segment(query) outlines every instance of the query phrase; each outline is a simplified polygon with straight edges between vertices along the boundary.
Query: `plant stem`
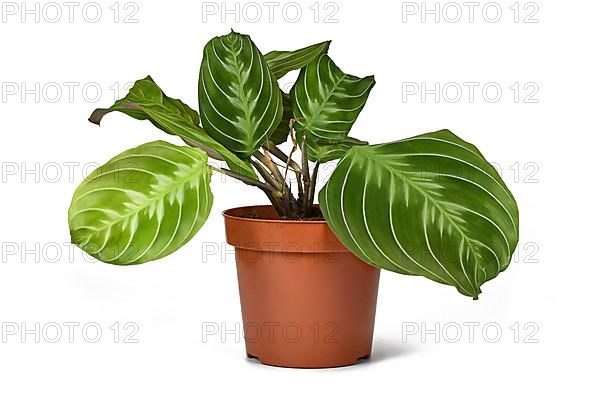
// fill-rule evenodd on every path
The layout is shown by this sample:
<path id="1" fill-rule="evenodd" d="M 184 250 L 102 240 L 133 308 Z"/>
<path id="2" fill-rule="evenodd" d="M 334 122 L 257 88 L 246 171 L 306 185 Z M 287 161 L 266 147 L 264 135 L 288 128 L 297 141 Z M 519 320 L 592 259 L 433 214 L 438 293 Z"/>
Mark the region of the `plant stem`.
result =
<path id="1" fill-rule="evenodd" d="M 289 157 L 282 151 L 272 142 L 268 141 L 263 147 L 267 150 L 273 155 L 280 160 L 286 163 L 286 172 L 288 167 L 292 168 L 296 176 L 297 185 L 298 189 L 298 200 L 301 201 L 303 197 L 302 174 L 302 170 L 300 166 L 291 158 L 291 153 Z"/>
<path id="2" fill-rule="evenodd" d="M 213 167 L 209 165 L 210 169 L 239 180 L 248 185 L 257 187 L 265 193 L 276 210 L 281 217 L 298 218 L 299 214 L 305 217 L 310 216 L 312 209 L 312 203 L 314 199 L 314 185 L 311 181 L 316 180 L 318 162 L 316 166 L 311 180 L 306 151 L 305 139 L 302 143 L 302 167 L 284 153 L 274 144 L 270 142 L 263 146 L 264 152 L 256 151 L 253 156 L 260 162 L 250 160 L 252 164 L 266 182 L 262 182 L 226 168 Z M 295 198 L 288 184 L 269 154 L 286 163 L 286 168 L 291 167 L 295 172 L 298 188 L 298 199 Z M 213 159 L 224 161 L 223 157 L 213 149 L 192 140 L 182 138 L 184 142 L 190 146 L 199 148 L 206 152 Z"/>
<path id="3" fill-rule="evenodd" d="M 264 154 L 264 158 L 276 179 L 282 183 L 281 189 L 283 193 L 283 198 L 284 208 L 286 209 L 287 213 L 286 217 L 288 217 L 296 219 L 298 216 L 298 211 L 300 207 L 296 199 L 293 195 L 290 187 L 284 177 L 279 170 L 278 166 L 273 163 L 273 161 L 268 150 L 265 148 Z"/>
<path id="4" fill-rule="evenodd" d="M 267 183 L 276 188 L 280 189 L 280 184 L 269 172 L 263 165 L 259 163 L 254 160 L 251 160 L 252 165 L 256 168 L 259 173 Z"/>
<path id="5" fill-rule="evenodd" d="M 257 150 L 254 154 L 254 157 L 258 159 L 267 168 L 270 173 L 268 179 L 264 172 L 264 168 L 260 169 L 257 167 L 258 163 L 255 165 L 265 180 L 273 178 L 278 183 L 277 187 L 281 190 L 283 197 L 281 206 L 286 212 L 280 216 L 284 217 L 297 218 L 300 207 L 289 186 L 284 177 L 279 170 L 278 166 L 273 161 L 268 150 L 266 148 L 264 154 Z"/>
<path id="6" fill-rule="evenodd" d="M 320 164 L 317 160 L 314 167 L 309 189 L 308 194 L 308 201 L 309 213 L 313 213 L 312 212 L 314 201 L 314 197 L 317 179 L 318 170 L 320 165 Z"/>
<path id="7" fill-rule="evenodd" d="M 282 151 L 273 143 L 269 141 L 268 143 L 263 146 L 263 148 L 270 152 L 273 155 L 280 160 L 286 163 L 286 167 L 287 166 L 291 167 L 294 171 L 301 172 L 301 168 L 294 160 L 289 157 Z"/>
<path id="8" fill-rule="evenodd" d="M 278 168 L 272 161 L 271 157 L 270 157 L 268 152 L 262 153 L 257 150 L 254 155 L 261 163 L 267 167 L 271 174 L 282 186 L 285 185 L 285 181 Z"/>
<path id="9" fill-rule="evenodd" d="M 269 199 L 277 211 L 280 217 L 286 217 L 291 216 L 296 213 L 292 213 L 288 206 L 289 202 L 288 198 L 289 196 L 289 191 L 284 188 L 276 195 L 278 196 L 271 196 L 268 194 Z M 263 165 L 254 160 L 250 160 L 252 164 L 263 178 L 267 182 L 273 186 L 279 188 L 281 185 L 269 172 Z"/>
<path id="10" fill-rule="evenodd" d="M 311 182 L 306 145 L 306 135 L 303 135 L 302 138 L 301 148 L 302 158 L 302 172 L 304 187 L 304 193 L 302 211 L 303 209 L 303 216 L 306 217 L 310 216 L 310 208 L 308 203 L 310 191 L 310 182 Z"/>
<path id="11" fill-rule="evenodd" d="M 286 211 L 282 208 L 281 202 L 276 197 L 269 193 L 265 192 L 271 203 L 277 212 L 279 216 L 284 216 L 286 215 Z"/>

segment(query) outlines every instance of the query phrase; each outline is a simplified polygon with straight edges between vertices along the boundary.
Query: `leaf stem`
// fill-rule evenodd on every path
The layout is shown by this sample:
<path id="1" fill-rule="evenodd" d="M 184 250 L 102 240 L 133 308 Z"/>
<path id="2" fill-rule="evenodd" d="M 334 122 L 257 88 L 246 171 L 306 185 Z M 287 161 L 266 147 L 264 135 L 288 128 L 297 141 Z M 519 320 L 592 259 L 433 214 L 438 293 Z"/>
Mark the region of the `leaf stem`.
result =
<path id="1" fill-rule="evenodd" d="M 308 208 L 309 214 L 313 213 L 312 212 L 314 201 L 314 197 L 317 179 L 318 170 L 320 165 L 321 164 L 317 161 L 315 164 L 313 171 L 312 177 L 310 181 L 310 184 L 308 192 Z"/>
<path id="2" fill-rule="evenodd" d="M 269 151 L 273 155 L 280 160 L 286 163 L 286 173 L 288 167 L 291 167 L 294 172 L 296 176 L 296 180 L 298 193 L 298 201 L 302 201 L 303 196 L 302 175 L 302 170 L 300 166 L 291 158 L 292 153 L 288 156 L 282 151 L 272 142 L 268 141 L 263 147 Z"/>
<path id="3" fill-rule="evenodd" d="M 273 196 L 267 193 L 269 199 L 281 217 L 289 217 L 291 216 L 295 218 L 298 214 L 289 206 L 291 203 L 289 199 L 292 195 L 287 187 L 278 192 L 277 191 L 277 196 Z M 263 178 L 267 182 L 272 186 L 279 188 L 280 184 L 269 172 L 263 165 L 254 160 L 250 160 L 252 164 Z"/>
<path id="4" fill-rule="evenodd" d="M 259 171 L 265 180 L 269 180 L 273 179 L 277 182 L 276 187 L 279 188 L 283 196 L 281 207 L 286 211 L 281 217 L 287 217 L 296 218 L 299 210 L 301 207 L 297 200 L 293 195 L 291 190 L 283 175 L 281 173 L 277 165 L 273 161 L 267 148 L 263 153 L 257 150 L 253 155 L 259 161 L 267 168 L 270 173 L 265 174 L 264 168 L 260 168 L 258 163 L 253 164 Z"/>
<path id="5" fill-rule="evenodd" d="M 266 151 L 263 153 L 257 150 L 253 155 L 265 166 L 267 167 L 273 177 L 279 182 L 282 187 L 285 185 L 285 181 L 279 170 L 270 157 L 268 151 Z"/>
<path id="6" fill-rule="evenodd" d="M 208 167 L 212 170 L 234 178 L 239 180 L 248 185 L 258 187 L 266 193 L 270 194 L 274 196 L 281 196 L 281 192 L 272 186 L 265 183 L 248 177 L 225 168 L 220 168 L 209 165 Z"/>
<path id="7" fill-rule="evenodd" d="M 280 184 L 269 172 L 263 165 L 254 160 L 251 160 L 252 165 L 256 168 L 259 173 L 268 184 L 275 188 L 279 188 Z"/>
<path id="8" fill-rule="evenodd" d="M 206 152 L 208 156 L 212 158 L 218 160 L 223 161 L 225 160 L 218 152 L 213 149 L 209 147 L 194 141 L 184 138 L 182 138 L 185 143 L 192 147 L 200 148 L 202 150 Z"/>
<path id="9" fill-rule="evenodd" d="M 306 140 L 306 135 L 303 133 L 301 146 L 302 160 L 302 174 L 304 186 L 304 192 L 305 194 L 303 198 L 303 206 L 302 208 L 304 217 L 308 217 L 310 213 L 309 204 L 310 184 L 311 180 L 310 175 L 308 160 Z"/>
<path id="10" fill-rule="evenodd" d="M 269 142 L 262 147 L 264 148 L 277 158 L 282 161 L 286 163 L 286 167 L 288 166 L 292 168 L 296 172 L 301 172 L 301 167 L 290 157 L 289 157 L 282 151 L 272 142 Z"/>

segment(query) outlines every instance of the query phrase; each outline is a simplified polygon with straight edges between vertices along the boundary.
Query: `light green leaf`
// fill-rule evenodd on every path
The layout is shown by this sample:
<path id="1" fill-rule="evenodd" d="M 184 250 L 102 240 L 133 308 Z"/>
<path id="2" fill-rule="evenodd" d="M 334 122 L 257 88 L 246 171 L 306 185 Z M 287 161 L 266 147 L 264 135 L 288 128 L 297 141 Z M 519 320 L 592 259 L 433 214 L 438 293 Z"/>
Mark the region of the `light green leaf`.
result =
<path id="1" fill-rule="evenodd" d="M 167 256 L 188 242 L 204 224 L 211 210 L 213 199 L 209 184 L 211 172 L 207 164 L 208 158 L 205 152 L 196 148 L 178 146 L 162 141 L 154 141 L 123 152 L 93 172 L 75 191 L 68 215 L 72 242 L 94 257 L 104 262 L 121 265 L 138 264 Z"/>
<path id="2" fill-rule="evenodd" d="M 342 72 L 327 55 L 323 54 L 302 69 L 298 78 L 291 92 L 294 116 L 297 121 L 294 125 L 300 136 L 306 134 L 309 147 L 316 148 L 321 145 L 328 143 L 333 144 L 345 141 L 350 130 L 364 106 L 375 81 L 372 76 L 360 78 Z M 312 154 L 317 154 L 322 151 L 316 151 Z M 317 159 L 311 161 L 323 161 Z"/>
<path id="3" fill-rule="evenodd" d="M 446 129 L 391 143 L 353 148 L 342 159 L 328 182 L 319 194 L 321 209 L 329 225 L 343 244 L 361 259 L 375 266 L 403 274 L 424 276 L 435 281 L 454 286 L 463 294 L 477 298 L 482 284 L 495 277 L 508 266 L 518 241 L 519 216 L 516 201 L 496 171 L 485 159 L 476 147 L 462 140 Z"/>
<path id="4" fill-rule="evenodd" d="M 264 57 L 269 67 L 277 79 L 282 77 L 289 72 L 301 68 L 305 66 L 321 54 L 327 53 L 331 41 L 320 42 L 294 51 L 272 51 L 266 54 Z"/>
<path id="5" fill-rule="evenodd" d="M 232 31 L 229 35 L 214 38 L 206 45 L 200 70 L 199 87 L 200 118 L 209 135 L 242 158 L 248 158 L 264 143 L 282 120 L 282 96 L 275 77 L 268 67 L 263 57 L 249 36 L 236 33 Z"/>
<path id="6" fill-rule="evenodd" d="M 249 162 L 241 159 L 207 134 L 199 125 L 199 116 L 197 112 L 179 100 L 168 97 L 149 76 L 135 82 L 126 97 L 117 101 L 113 106 L 107 109 L 96 109 L 88 119 L 92 122 L 99 125 L 105 115 L 113 111 L 118 111 L 140 120 L 149 120 L 157 127 L 165 132 L 197 143 L 206 147 L 206 151 L 214 150 L 215 154 L 209 154 L 214 157 L 218 156 L 227 162 L 230 169 L 247 176 L 256 179 L 256 175 Z"/>

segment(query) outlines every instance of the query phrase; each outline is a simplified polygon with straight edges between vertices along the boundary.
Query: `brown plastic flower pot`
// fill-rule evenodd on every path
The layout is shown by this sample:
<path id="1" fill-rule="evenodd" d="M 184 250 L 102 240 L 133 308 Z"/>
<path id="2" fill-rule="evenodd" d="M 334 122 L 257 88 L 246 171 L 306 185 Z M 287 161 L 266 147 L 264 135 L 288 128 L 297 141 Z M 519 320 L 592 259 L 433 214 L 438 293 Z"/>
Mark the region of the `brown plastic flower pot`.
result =
<path id="1" fill-rule="evenodd" d="M 231 209 L 224 212 L 227 242 L 235 248 L 246 350 L 248 357 L 257 358 L 261 363 L 275 366 L 309 368 L 320 368 L 352 365 L 360 359 L 370 358 L 380 270 L 361 261 L 341 244 L 324 221 L 280 220 L 272 206 L 251 206 Z"/>

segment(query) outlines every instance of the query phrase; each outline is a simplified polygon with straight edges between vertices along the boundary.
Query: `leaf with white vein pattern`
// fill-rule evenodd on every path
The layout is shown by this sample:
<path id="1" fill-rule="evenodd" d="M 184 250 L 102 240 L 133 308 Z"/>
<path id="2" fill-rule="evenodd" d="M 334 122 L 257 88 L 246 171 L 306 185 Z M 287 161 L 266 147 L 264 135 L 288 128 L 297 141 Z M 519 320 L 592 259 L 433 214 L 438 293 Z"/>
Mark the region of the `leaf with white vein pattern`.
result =
<path id="1" fill-rule="evenodd" d="M 482 284 L 491 279 L 507 268 L 518 241 L 519 216 L 516 201 L 497 172 L 485 159 L 476 147 L 462 140 L 446 129 L 391 143 L 353 147 L 340 161 L 329 181 L 319 193 L 321 209 L 326 220 L 340 241 L 361 259 L 375 266 L 403 274 L 424 276 L 435 281 L 454 286 L 463 294 L 477 298 Z"/>
<path id="2" fill-rule="evenodd" d="M 326 53 L 330 45 L 330 41 L 326 41 L 292 51 L 272 51 L 264 55 L 264 58 L 277 80 L 282 77 L 287 73 L 305 66 L 321 54 Z M 283 108 L 283 115 L 282 119 L 275 130 L 268 139 L 276 145 L 286 141 L 289 134 L 289 123 L 293 116 L 291 98 L 289 94 L 282 92 Z"/>
<path id="3" fill-rule="evenodd" d="M 211 210 L 213 198 L 210 188 L 210 173 L 207 154 L 200 149 L 175 145 L 162 141 L 154 141 L 129 150 L 118 155 L 92 173 L 75 191 L 68 215 L 72 242 L 94 257 L 104 262 L 121 265 L 138 264 L 158 259 L 167 256 L 188 242 L 204 224 Z"/>
<path id="4" fill-rule="evenodd" d="M 320 42 L 294 51 L 272 51 L 264 55 L 264 57 L 269 67 L 277 79 L 282 77 L 289 72 L 301 68 L 305 66 L 321 54 L 327 53 L 331 41 Z"/>
<path id="5" fill-rule="evenodd" d="M 376 84 L 373 76 L 361 78 L 344 73 L 336 66 L 328 55 L 323 54 L 301 70 L 300 74 L 291 92 L 294 116 L 297 121 L 294 126 L 300 135 L 306 134 L 308 146 L 315 149 L 320 145 L 333 144 L 345 141 L 352 126 L 357 119 L 365 104 L 371 89 Z M 312 156 L 311 161 L 323 161 Z M 322 153 L 319 151 L 314 151 L 312 155 Z M 346 144 L 353 144 L 350 140 Z"/>
<path id="6" fill-rule="evenodd" d="M 209 135 L 242 158 L 248 158 L 264 143 L 282 120 L 282 96 L 275 77 L 260 52 L 248 36 L 232 32 L 230 34 L 213 38 L 205 47 L 200 72 L 198 91 L 201 122 Z"/>

